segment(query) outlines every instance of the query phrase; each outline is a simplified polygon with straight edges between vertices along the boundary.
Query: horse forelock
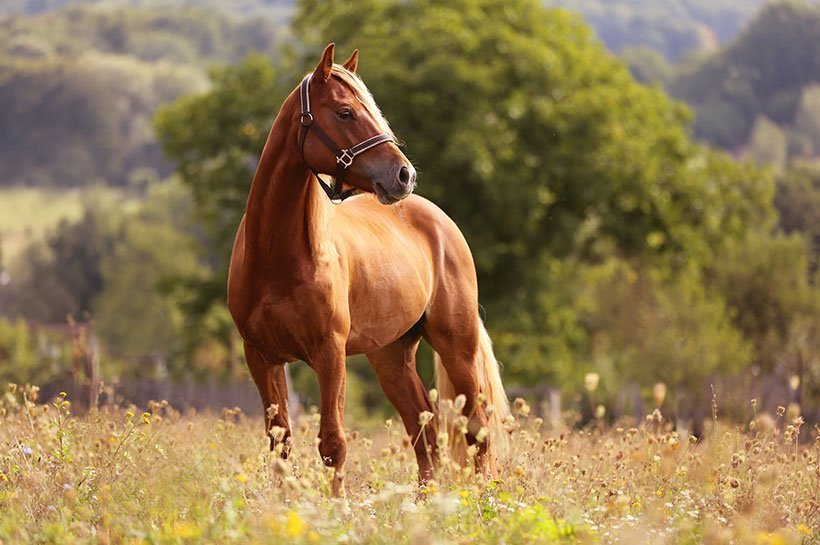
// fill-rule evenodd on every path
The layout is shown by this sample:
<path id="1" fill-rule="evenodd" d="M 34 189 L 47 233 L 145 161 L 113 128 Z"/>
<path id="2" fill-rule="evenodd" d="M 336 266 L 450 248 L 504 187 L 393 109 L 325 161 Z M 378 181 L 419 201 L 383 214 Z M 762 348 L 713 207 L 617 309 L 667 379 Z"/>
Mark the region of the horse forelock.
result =
<path id="1" fill-rule="evenodd" d="M 377 124 L 382 132 L 388 134 L 395 140 L 395 136 L 386 119 L 374 99 L 372 94 L 359 76 L 340 65 L 334 64 L 332 68 L 331 74 L 336 77 L 351 90 L 358 100 L 368 112 Z"/>

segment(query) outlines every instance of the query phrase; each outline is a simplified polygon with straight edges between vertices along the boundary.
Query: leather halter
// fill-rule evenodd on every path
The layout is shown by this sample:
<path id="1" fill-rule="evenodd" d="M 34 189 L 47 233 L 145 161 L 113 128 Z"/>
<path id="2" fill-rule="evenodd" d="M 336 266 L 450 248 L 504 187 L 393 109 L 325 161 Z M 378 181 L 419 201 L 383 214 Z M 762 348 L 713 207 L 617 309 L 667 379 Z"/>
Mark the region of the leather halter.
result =
<path id="1" fill-rule="evenodd" d="M 299 135 L 299 148 L 304 161 L 304 145 L 308 131 L 313 130 L 316 135 L 335 156 L 337 165 L 332 185 L 330 186 L 321 179 L 317 171 L 310 167 L 325 192 L 332 202 L 338 204 L 353 193 L 353 189 L 342 190 L 346 170 L 353 162 L 356 156 L 380 144 L 393 141 L 392 137 L 386 133 L 376 135 L 345 149 L 340 148 L 318 124 L 311 113 L 310 104 L 309 88 L 312 74 L 308 74 L 302 81 L 300 87 L 301 112 L 300 121 L 301 127 Z"/>

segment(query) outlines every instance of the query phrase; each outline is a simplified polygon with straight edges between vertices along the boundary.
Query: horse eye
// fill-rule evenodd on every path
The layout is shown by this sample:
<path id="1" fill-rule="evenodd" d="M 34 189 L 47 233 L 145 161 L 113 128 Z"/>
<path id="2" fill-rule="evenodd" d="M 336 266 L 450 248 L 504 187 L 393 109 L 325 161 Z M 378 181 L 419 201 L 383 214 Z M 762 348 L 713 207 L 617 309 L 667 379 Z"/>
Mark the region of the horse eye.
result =
<path id="1" fill-rule="evenodd" d="M 344 120 L 348 120 L 352 119 L 352 112 L 351 110 L 347 108 L 343 108 L 337 112 L 337 116 L 341 119 Z"/>

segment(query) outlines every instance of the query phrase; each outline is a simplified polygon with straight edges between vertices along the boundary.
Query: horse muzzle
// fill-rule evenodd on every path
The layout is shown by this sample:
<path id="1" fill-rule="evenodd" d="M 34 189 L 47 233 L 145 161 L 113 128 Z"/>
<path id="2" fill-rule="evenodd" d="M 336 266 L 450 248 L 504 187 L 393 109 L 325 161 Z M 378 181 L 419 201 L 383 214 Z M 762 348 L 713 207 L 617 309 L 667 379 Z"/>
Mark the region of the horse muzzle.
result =
<path id="1" fill-rule="evenodd" d="M 399 167 L 393 175 L 382 181 L 376 181 L 373 185 L 374 192 L 381 204 L 393 204 L 405 198 L 411 194 L 416 186 L 416 172 L 412 165 L 408 164 Z"/>

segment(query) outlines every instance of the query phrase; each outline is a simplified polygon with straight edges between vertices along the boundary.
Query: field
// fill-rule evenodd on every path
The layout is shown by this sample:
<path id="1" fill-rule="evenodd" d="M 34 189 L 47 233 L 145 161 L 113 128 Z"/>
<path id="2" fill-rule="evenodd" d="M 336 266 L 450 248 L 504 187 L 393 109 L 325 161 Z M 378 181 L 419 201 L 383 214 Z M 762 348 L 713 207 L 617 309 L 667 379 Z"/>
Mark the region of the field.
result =
<path id="1" fill-rule="evenodd" d="M 796 444 L 800 424 L 783 426 L 782 418 L 761 421 L 756 434 L 744 433 L 719 423 L 713 424 L 709 438 L 697 443 L 667 430 L 660 413 L 635 427 L 586 430 L 550 429 L 539 419 L 525 416 L 529 408 L 518 402 L 512 456 L 504 462 L 499 480 L 487 482 L 447 462 L 437 480 L 419 489 L 409 443 L 396 421 L 388 421 L 375 429 L 349 432 L 346 501 L 328 498 L 328 474 L 315 451 L 318 415 L 305 415 L 295 424 L 293 454 L 285 463 L 269 452 L 258 422 L 232 410 L 216 414 L 181 414 L 158 402 L 143 414 L 132 408 L 104 408 L 82 417 L 72 416 L 70 402 L 60 398 L 49 404 L 32 404 L 33 390 L 10 386 L 2 401 L 0 433 L 0 543 L 459 543 L 740 543 L 781 544 L 817 543 L 820 524 L 820 443 Z"/>
<path id="2" fill-rule="evenodd" d="M 27 243 L 41 238 L 63 220 L 76 221 L 82 216 L 84 203 L 88 201 L 110 204 L 121 198 L 121 193 L 115 189 L 105 188 L 54 190 L 31 188 L 0 188 L 0 255 L 4 256 L 2 263 L 8 265 L 25 247 Z"/>

